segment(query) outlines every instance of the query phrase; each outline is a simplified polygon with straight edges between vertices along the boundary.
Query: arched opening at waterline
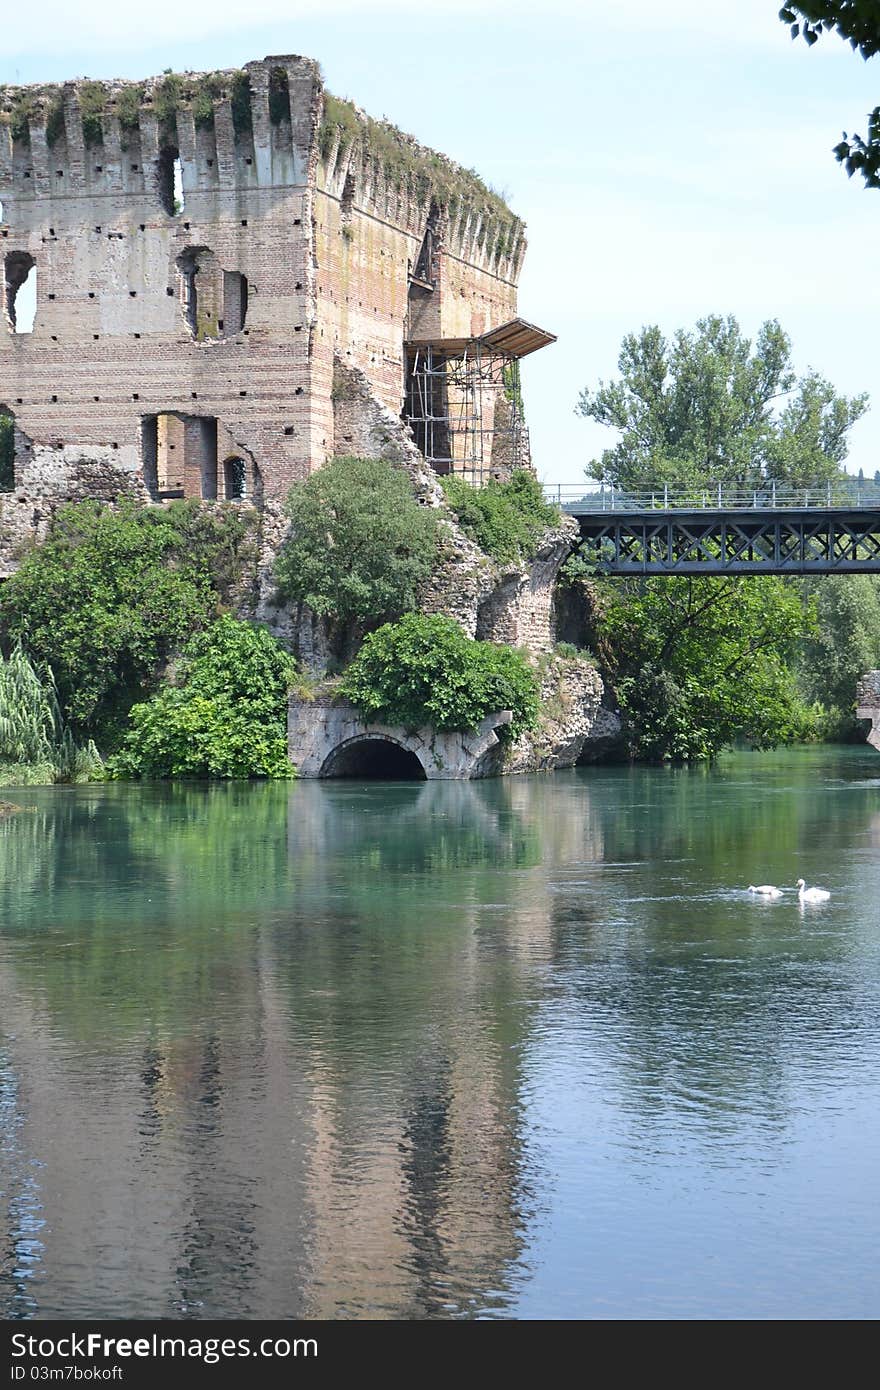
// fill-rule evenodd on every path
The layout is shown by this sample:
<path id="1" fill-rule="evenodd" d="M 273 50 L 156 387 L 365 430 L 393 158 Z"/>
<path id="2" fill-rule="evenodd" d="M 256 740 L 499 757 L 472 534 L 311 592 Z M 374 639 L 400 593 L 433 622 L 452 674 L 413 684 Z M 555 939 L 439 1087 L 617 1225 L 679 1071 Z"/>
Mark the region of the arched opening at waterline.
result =
<path id="1" fill-rule="evenodd" d="M 335 750 L 325 761 L 320 774 L 321 778 L 345 778 L 362 780 L 419 781 L 427 779 L 424 768 L 415 754 L 388 739 L 379 738 L 355 739 Z"/>

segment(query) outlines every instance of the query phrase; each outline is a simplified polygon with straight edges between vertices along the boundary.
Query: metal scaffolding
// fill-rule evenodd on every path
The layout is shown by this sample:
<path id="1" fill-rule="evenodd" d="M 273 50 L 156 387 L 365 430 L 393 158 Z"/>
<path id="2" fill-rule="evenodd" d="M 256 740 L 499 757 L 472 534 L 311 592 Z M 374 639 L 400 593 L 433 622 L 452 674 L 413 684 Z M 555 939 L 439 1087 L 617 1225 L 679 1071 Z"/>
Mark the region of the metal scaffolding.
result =
<path id="1" fill-rule="evenodd" d="M 478 486 L 493 476 L 506 476 L 512 469 L 530 465 L 528 432 L 524 421 L 519 383 L 519 360 L 524 354 L 553 341 L 553 337 L 518 320 L 501 328 L 471 339 L 449 339 L 407 344 L 407 372 L 404 417 L 412 429 L 416 445 L 438 474 L 453 473 Z"/>

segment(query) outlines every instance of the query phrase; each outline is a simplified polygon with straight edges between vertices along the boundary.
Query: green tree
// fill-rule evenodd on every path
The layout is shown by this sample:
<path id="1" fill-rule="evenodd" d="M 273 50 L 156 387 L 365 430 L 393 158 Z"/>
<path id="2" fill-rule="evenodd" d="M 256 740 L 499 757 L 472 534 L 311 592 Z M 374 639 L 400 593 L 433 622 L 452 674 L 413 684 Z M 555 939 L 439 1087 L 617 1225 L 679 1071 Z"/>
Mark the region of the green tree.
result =
<path id="1" fill-rule="evenodd" d="M 14 483 L 14 418 L 6 411 L 0 408 L 0 491 L 7 491 L 12 490 Z"/>
<path id="2" fill-rule="evenodd" d="M 801 487 L 835 479 L 846 456 L 848 431 L 867 408 L 867 396 L 842 397 L 818 373 L 810 372 L 798 380 L 791 366 L 791 343 L 776 320 L 764 323 L 753 346 L 734 317 L 711 316 L 698 322 L 694 333 L 678 330 L 669 341 L 655 325 L 624 337 L 618 360 L 620 378 L 581 393 L 577 413 L 619 431 L 620 441 L 590 465 L 589 474 L 628 490 L 647 490 L 666 485 L 683 488 L 715 483 L 751 488 L 768 479 Z M 788 397 L 780 411 L 777 403 Z"/>
<path id="3" fill-rule="evenodd" d="M 790 27 L 793 39 L 800 34 L 811 47 L 825 32 L 835 32 L 866 60 L 880 52 L 880 5 L 877 0 L 801 0 L 795 4 L 786 4 L 779 12 L 779 18 Z M 834 151 L 836 158 L 844 165 L 849 176 L 856 172 L 861 174 L 867 187 L 880 188 L 880 105 L 868 115 L 867 139 L 855 133 L 851 138 L 845 131 Z"/>
<path id="4" fill-rule="evenodd" d="M 798 658 L 799 682 L 807 700 L 821 703 L 827 710 L 826 731 L 830 736 L 845 737 L 863 735 L 862 726 L 855 720 L 853 711 L 856 683 L 865 672 L 880 665 L 880 578 L 872 575 L 834 575 L 802 580 L 803 592 L 815 606 L 817 627 L 804 642 Z"/>
<path id="5" fill-rule="evenodd" d="M 46 543 L 30 552 L 0 593 L 0 627 L 38 662 L 54 671 L 62 711 L 78 731 L 87 731 L 112 746 L 132 702 L 156 685 L 169 658 L 192 633 L 206 625 L 231 598 L 244 568 L 253 561 L 252 518 L 237 509 L 206 508 L 182 501 L 165 508 L 143 508 L 127 502 L 115 510 L 87 501 L 59 508 Z"/>
<path id="6" fill-rule="evenodd" d="M 430 508 L 419 506 L 405 471 L 386 461 L 338 457 L 292 488 L 286 505 L 292 530 L 276 561 L 275 572 L 282 598 L 307 605 L 316 613 L 342 624 L 361 622 L 369 625 L 399 616 L 416 606 L 418 588 L 431 572 L 438 550 L 439 536 L 436 516 Z"/>
<path id="7" fill-rule="evenodd" d="M 654 761 L 708 760 L 741 736 L 762 747 L 799 738 L 812 731 L 812 721 L 799 698 L 791 666 L 799 639 L 815 630 L 812 614 L 793 588 L 780 579 L 674 576 L 642 581 L 607 582 L 594 585 L 593 640 L 625 716 L 625 738 L 631 756 Z"/>
<path id="8" fill-rule="evenodd" d="M 296 674 L 293 661 L 267 629 L 225 615 L 190 640 L 174 672 L 173 684 L 166 684 L 148 702 L 136 704 L 130 712 L 131 728 L 110 769 L 114 776 L 235 778 L 288 777 L 294 774 L 287 755 L 286 723 L 288 694 Z"/>
<path id="9" fill-rule="evenodd" d="M 515 718 L 500 735 L 515 738 L 523 730 L 534 727 L 538 716 L 538 682 L 524 655 L 515 649 L 468 638 L 452 617 L 411 613 L 394 624 L 386 624 L 367 637 L 359 653 L 345 673 L 340 689 L 367 718 L 412 728 L 427 726 L 440 730 L 466 730 L 475 728 L 488 713 L 509 708 Z"/>

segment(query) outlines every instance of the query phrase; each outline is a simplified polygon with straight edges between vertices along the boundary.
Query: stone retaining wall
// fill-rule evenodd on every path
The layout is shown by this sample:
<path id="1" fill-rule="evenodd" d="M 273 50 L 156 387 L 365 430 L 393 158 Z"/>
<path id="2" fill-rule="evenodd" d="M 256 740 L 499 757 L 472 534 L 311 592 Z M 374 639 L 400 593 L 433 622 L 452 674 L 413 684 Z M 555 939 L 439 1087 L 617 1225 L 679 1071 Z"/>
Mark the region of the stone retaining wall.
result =
<path id="1" fill-rule="evenodd" d="M 874 670 L 866 674 L 858 684 L 856 694 L 856 716 L 860 719 L 871 720 L 872 726 L 867 736 L 868 743 L 880 752 L 880 670 Z"/>

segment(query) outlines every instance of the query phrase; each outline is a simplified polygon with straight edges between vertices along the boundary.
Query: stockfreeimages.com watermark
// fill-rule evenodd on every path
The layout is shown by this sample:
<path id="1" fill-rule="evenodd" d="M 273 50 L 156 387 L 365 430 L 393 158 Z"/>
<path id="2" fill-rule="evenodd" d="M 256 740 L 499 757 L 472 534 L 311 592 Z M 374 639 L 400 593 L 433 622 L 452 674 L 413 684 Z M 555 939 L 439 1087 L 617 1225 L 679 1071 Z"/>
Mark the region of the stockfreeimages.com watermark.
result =
<path id="1" fill-rule="evenodd" d="M 318 1357 L 317 1339 L 272 1337 L 254 1341 L 250 1338 L 185 1337 L 166 1337 L 156 1333 L 141 1337 L 108 1337 L 98 1331 L 79 1334 L 71 1333 L 54 1338 L 15 1333 L 11 1338 L 11 1354 L 14 1361 L 27 1358 L 42 1365 L 52 1361 L 64 1361 L 72 1364 L 78 1359 L 96 1360 L 163 1359 L 197 1360 L 208 1366 L 226 1359 L 247 1358 L 285 1359 L 292 1357 Z M 29 1377 L 28 1364 L 12 1364 L 12 1380 L 21 1380 Z M 107 1373 L 90 1377 L 96 1379 L 114 1378 L 109 1369 L 97 1367 L 98 1371 L 105 1369 Z"/>

